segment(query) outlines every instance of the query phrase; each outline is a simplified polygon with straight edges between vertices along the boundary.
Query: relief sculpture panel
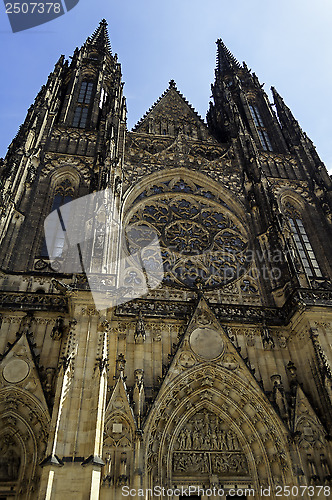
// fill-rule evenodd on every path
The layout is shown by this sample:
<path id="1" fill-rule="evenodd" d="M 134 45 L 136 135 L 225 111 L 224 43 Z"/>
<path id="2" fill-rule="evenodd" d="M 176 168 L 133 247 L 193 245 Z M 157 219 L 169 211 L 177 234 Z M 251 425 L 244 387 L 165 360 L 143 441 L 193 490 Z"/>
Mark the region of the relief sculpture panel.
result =
<path id="1" fill-rule="evenodd" d="M 204 411 L 194 415 L 180 430 L 175 442 L 172 460 L 172 467 L 173 473 L 177 476 L 201 474 L 213 474 L 231 476 L 248 476 L 249 472 L 247 460 L 243 451 L 236 433 L 228 428 L 218 416 L 208 411 Z"/>

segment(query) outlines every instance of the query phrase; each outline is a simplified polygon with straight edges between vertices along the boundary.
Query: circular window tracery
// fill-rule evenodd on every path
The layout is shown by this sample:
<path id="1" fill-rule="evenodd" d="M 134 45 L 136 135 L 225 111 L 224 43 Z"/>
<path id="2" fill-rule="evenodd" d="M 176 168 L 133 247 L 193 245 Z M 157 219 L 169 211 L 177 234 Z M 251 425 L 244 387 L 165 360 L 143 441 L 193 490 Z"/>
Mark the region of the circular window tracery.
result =
<path id="1" fill-rule="evenodd" d="M 151 229 L 157 233 L 161 249 L 164 269 L 164 282 L 174 285 L 192 287 L 199 282 L 208 287 L 219 287 L 238 278 L 245 272 L 247 265 L 245 253 L 248 246 L 248 240 L 242 225 L 226 207 L 197 195 L 176 192 L 165 195 L 155 195 L 140 201 L 138 207 L 133 209 L 129 215 L 126 233 L 128 251 L 138 259 L 137 255 L 144 261 L 144 265 L 147 271 L 152 272 L 155 264 L 158 260 L 147 246 L 149 238 L 151 239 Z"/>

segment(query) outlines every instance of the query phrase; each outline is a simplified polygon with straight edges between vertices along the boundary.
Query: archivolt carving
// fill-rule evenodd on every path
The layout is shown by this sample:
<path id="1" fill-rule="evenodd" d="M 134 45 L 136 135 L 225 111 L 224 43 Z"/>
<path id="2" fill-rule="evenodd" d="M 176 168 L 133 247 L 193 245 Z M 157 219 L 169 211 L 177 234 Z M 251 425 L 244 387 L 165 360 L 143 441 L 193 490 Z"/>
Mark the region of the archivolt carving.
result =
<path id="1" fill-rule="evenodd" d="M 28 494 L 33 489 L 34 485 L 38 480 L 38 476 L 41 471 L 37 467 L 44 457 L 47 441 L 49 421 L 49 416 L 46 410 L 42 408 L 36 398 L 23 390 L 17 389 L 7 389 L 0 392 L 0 471 L 0 481 L 11 481 L 14 493 L 20 498 Z"/>

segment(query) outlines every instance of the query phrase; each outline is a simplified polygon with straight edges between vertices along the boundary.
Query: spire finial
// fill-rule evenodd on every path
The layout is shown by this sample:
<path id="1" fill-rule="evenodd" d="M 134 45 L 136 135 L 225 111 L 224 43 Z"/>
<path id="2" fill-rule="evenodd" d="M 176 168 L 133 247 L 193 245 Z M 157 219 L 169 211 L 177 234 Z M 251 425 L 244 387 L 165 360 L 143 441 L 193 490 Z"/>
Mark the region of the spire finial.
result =
<path id="1" fill-rule="evenodd" d="M 176 84 L 174 80 L 175 79 L 171 79 L 169 82 L 169 89 L 174 88 L 176 88 Z"/>

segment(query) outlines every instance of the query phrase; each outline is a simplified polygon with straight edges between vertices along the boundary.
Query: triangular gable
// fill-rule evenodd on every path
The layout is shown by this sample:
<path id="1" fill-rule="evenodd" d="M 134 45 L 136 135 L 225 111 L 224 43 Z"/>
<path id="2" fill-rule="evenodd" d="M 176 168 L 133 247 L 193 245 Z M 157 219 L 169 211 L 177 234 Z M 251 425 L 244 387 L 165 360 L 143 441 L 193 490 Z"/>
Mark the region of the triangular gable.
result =
<path id="1" fill-rule="evenodd" d="M 171 80 L 169 87 L 152 106 L 145 114 L 138 123 L 134 126 L 133 131 L 143 133 L 172 136 L 176 136 L 180 134 L 190 135 L 194 138 L 212 140 L 214 141 L 208 130 L 206 125 L 201 117 L 178 90 L 173 80 Z"/>
<path id="2" fill-rule="evenodd" d="M 48 408 L 43 390 L 30 346 L 26 334 L 22 334 L 20 338 L 13 344 L 0 363 L 0 371 L 1 375 L 0 382 L 0 389 L 5 389 L 17 387 L 32 394 L 39 402 L 42 408 L 47 414 L 48 418 L 49 416 Z"/>
<path id="3" fill-rule="evenodd" d="M 133 411 L 130 405 L 126 386 L 125 382 L 122 376 L 120 376 L 117 381 L 109 401 L 106 409 L 105 416 L 105 420 L 108 420 L 111 414 L 115 412 L 120 412 L 125 414 L 128 418 L 136 427 L 136 423 Z"/>
<path id="4" fill-rule="evenodd" d="M 110 449 L 119 447 L 123 449 L 130 448 L 133 444 L 134 436 L 137 429 L 137 423 L 132 409 L 130 405 L 125 382 L 122 375 L 120 375 L 117 381 L 110 399 L 107 406 L 105 414 L 104 447 L 104 452 Z"/>
<path id="5" fill-rule="evenodd" d="M 223 367 L 235 373 L 242 378 L 257 391 L 261 392 L 266 400 L 265 394 L 249 368 L 230 339 L 228 335 L 207 303 L 205 299 L 201 297 L 199 302 L 188 325 L 187 329 L 170 365 L 159 392 L 162 393 L 164 388 L 171 384 L 174 379 L 180 374 L 196 365 L 210 363 Z"/>
<path id="6" fill-rule="evenodd" d="M 308 399 L 301 387 L 297 384 L 293 427 L 294 433 L 299 435 L 299 446 L 307 450 L 324 446 L 324 438 L 327 433 L 324 428 Z"/>

